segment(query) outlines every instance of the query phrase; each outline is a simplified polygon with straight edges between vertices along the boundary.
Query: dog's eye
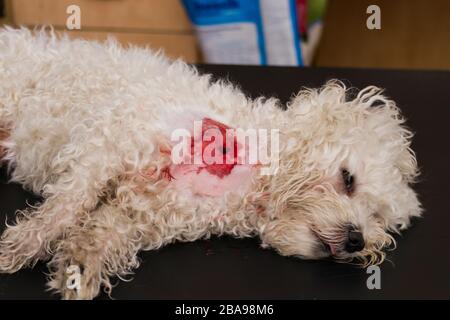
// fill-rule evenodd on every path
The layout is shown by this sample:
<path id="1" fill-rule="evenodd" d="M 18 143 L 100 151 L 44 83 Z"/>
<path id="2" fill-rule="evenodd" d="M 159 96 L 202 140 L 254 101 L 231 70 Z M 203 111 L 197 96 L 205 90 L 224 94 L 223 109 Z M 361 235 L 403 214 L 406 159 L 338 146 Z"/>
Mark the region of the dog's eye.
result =
<path id="1" fill-rule="evenodd" d="M 351 175 L 349 171 L 345 169 L 342 169 L 341 173 L 346 192 L 349 194 L 353 193 L 354 189 L 354 179 L 353 175 Z"/>

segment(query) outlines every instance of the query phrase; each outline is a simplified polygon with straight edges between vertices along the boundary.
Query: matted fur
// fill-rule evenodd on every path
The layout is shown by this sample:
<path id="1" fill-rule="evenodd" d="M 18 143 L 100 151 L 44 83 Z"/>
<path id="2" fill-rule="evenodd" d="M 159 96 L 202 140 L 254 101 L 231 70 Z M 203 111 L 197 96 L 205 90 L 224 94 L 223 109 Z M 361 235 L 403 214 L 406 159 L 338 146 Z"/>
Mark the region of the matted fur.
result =
<path id="1" fill-rule="evenodd" d="M 190 241 L 215 235 L 229 234 L 237 237 L 260 236 L 263 246 L 275 248 L 281 254 L 313 259 L 331 256 L 324 243 L 335 247 L 334 258 L 339 261 L 359 260 L 364 264 L 380 263 L 384 259 L 383 247 L 395 244 L 388 232 L 396 232 L 407 227 L 412 216 L 420 216 L 421 209 L 415 193 L 410 187 L 418 173 L 414 154 L 410 148 L 411 132 L 407 129 L 396 105 L 376 87 L 366 87 L 353 99 L 347 100 L 347 90 L 341 82 L 331 81 L 319 89 L 301 89 L 283 112 L 279 100 L 262 98 L 252 100 L 231 84 L 223 81 L 212 82 L 210 75 L 199 75 L 196 69 L 179 60 L 171 62 L 160 53 L 134 47 L 122 48 L 113 40 L 102 43 L 58 38 L 51 32 L 5 28 L 0 31 L 0 144 L 10 170 L 11 180 L 44 197 L 40 205 L 18 212 L 15 223 L 7 227 L 0 240 L 0 271 L 11 273 L 46 259 L 50 270 L 49 287 L 67 298 L 94 298 L 102 286 L 111 293 L 110 276 L 127 276 L 139 263 L 136 255 L 141 250 L 157 249 L 174 241 Z M 170 156 L 160 151 L 171 147 L 169 139 L 173 125 L 198 113 L 237 128 L 280 129 L 280 165 L 277 174 L 270 176 L 254 175 L 249 189 L 244 192 L 228 193 L 220 197 L 188 197 L 163 178 L 163 171 L 170 163 Z M 346 226 L 356 225 L 365 237 L 365 250 L 350 254 L 343 250 Z M 83 270 L 81 291 L 68 290 L 66 286 L 66 268 L 75 264 Z M 351 195 L 343 191 L 341 176 L 343 167 L 355 176 L 355 190 Z"/>

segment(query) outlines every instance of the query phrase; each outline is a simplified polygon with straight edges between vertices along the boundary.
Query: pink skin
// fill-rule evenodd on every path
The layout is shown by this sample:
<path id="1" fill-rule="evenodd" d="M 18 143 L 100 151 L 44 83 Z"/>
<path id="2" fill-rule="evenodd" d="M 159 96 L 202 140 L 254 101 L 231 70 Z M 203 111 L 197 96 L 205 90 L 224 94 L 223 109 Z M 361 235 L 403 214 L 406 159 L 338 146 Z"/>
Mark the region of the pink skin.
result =
<path id="1" fill-rule="evenodd" d="M 202 167 L 199 165 L 172 165 L 170 168 L 170 173 L 173 178 L 172 182 L 178 189 L 188 191 L 193 195 L 200 196 L 204 196 L 217 197 L 221 196 L 227 192 L 241 192 L 246 190 L 250 185 L 254 169 L 254 167 L 250 165 L 235 165 L 229 174 L 221 178 L 216 175 L 212 174 L 206 170 L 198 170 Z"/>

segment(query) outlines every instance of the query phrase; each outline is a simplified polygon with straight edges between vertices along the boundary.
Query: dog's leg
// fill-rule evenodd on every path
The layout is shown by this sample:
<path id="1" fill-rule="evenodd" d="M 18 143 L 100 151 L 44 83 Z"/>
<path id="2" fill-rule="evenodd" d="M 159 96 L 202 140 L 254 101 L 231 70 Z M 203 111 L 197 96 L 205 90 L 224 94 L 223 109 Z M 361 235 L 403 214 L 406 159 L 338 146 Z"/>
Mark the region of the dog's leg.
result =
<path id="1" fill-rule="evenodd" d="M 64 299 L 91 299 L 98 295 L 101 285 L 109 295 L 112 289 L 109 277 L 114 276 L 125 276 L 138 266 L 137 252 L 140 248 L 140 238 L 141 234 L 130 216 L 117 207 L 110 205 L 103 205 L 86 216 L 86 220 L 82 225 L 72 229 L 68 237 L 60 242 L 52 259 L 49 263 L 50 275 L 49 288 L 61 294 Z"/>
<path id="2" fill-rule="evenodd" d="M 93 210 L 98 202 L 98 198 L 109 180 L 114 176 L 114 168 L 103 160 L 93 157 L 80 157 L 78 161 L 70 164 L 54 184 L 46 184 L 44 194 L 45 200 L 41 205 L 18 213 L 15 225 L 9 225 L 0 238 L 0 272 L 12 273 L 26 266 L 33 266 L 38 260 L 46 258 L 52 251 L 55 240 L 61 238 L 67 227 L 77 223 L 77 218 L 81 213 Z M 96 163 L 102 164 L 100 169 Z"/>

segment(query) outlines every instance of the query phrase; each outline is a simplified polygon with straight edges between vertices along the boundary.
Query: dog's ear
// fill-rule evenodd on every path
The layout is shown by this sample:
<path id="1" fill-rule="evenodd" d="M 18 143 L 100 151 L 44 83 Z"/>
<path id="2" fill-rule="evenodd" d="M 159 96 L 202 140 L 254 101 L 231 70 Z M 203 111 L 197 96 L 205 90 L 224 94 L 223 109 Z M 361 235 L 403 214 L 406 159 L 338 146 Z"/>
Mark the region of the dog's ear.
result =
<path id="1" fill-rule="evenodd" d="M 408 183 L 412 183 L 418 174 L 417 163 L 415 155 L 410 146 L 413 135 L 412 131 L 405 125 L 406 120 L 401 113 L 401 110 L 397 107 L 395 102 L 384 95 L 382 89 L 371 86 L 360 91 L 355 99 L 351 103 L 356 107 L 362 108 L 362 111 L 365 116 L 364 127 L 373 132 L 381 139 L 389 142 L 388 144 L 396 158 L 394 164 L 400 171 L 404 180 Z"/>
<path id="2" fill-rule="evenodd" d="M 412 134 L 408 129 L 404 128 L 408 135 L 408 137 L 404 136 L 405 144 L 401 148 L 396 160 L 395 166 L 398 168 L 402 175 L 403 179 L 407 184 L 414 183 L 419 174 L 419 171 L 415 154 L 413 150 L 409 147 L 410 143 L 410 138 Z"/>
<path id="3" fill-rule="evenodd" d="M 319 89 L 303 88 L 294 96 L 290 100 L 287 105 L 288 110 L 295 113 L 305 114 L 311 111 L 317 110 L 324 106 L 341 104 L 346 102 L 346 93 L 347 89 L 344 83 L 338 80 L 331 80 Z"/>
<path id="4" fill-rule="evenodd" d="M 317 124 L 321 124 L 326 125 L 329 121 L 333 121 L 334 115 L 339 115 L 343 113 L 348 113 L 348 104 L 346 99 L 347 89 L 343 83 L 337 80 L 331 80 L 319 89 L 302 88 L 287 104 L 287 117 L 291 123 L 299 124 L 306 130 L 317 131 Z M 311 126 L 311 128 L 307 129 L 306 126 Z"/>

